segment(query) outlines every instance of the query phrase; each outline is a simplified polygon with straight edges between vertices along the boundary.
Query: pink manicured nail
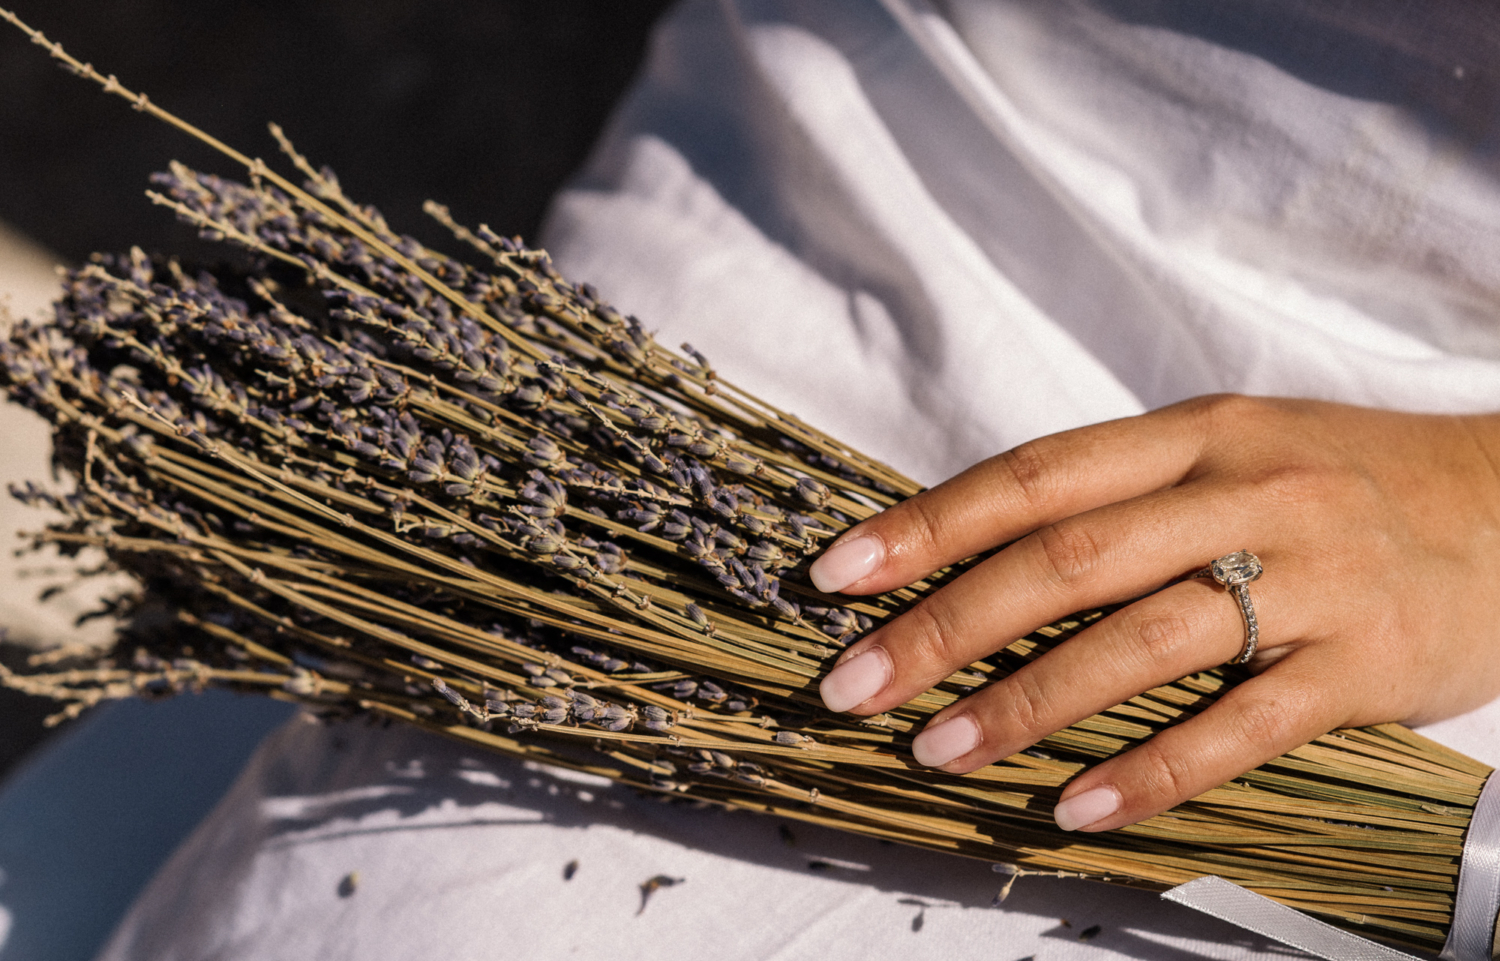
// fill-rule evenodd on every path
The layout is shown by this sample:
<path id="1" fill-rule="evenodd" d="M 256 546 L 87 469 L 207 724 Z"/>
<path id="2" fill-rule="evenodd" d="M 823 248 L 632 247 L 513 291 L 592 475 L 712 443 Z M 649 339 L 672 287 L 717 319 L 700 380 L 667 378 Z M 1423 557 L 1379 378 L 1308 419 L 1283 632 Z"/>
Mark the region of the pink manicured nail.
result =
<path id="1" fill-rule="evenodd" d="M 888 654 L 878 647 L 872 647 L 837 666 L 821 683 L 819 691 L 826 707 L 832 712 L 845 712 L 869 699 L 885 688 L 894 674 Z"/>
<path id="2" fill-rule="evenodd" d="M 875 570 L 884 559 L 884 546 L 878 538 L 871 536 L 857 536 L 852 539 L 835 543 L 810 566 L 808 573 L 816 588 L 825 593 L 836 593 L 867 576 Z"/>
<path id="3" fill-rule="evenodd" d="M 1115 814 L 1122 805 L 1122 798 L 1118 791 L 1110 786 L 1101 786 L 1084 792 L 1057 804 L 1054 810 L 1054 820 L 1063 831 L 1078 830 Z"/>
<path id="4" fill-rule="evenodd" d="M 978 745 L 980 733 L 976 723 L 970 716 L 962 714 L 926 728 L 912 742 L 912 755 L 918 763 L 930 767 L 938 767 L 970 752 Z"/>

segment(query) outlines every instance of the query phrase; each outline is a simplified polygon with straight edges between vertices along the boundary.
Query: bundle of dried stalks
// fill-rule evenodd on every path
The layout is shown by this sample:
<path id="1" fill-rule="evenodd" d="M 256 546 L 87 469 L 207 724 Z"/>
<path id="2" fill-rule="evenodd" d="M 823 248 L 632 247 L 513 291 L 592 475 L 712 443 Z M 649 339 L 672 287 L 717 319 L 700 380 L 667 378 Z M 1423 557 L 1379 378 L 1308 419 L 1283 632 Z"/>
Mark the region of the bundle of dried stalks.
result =
<path id="1" fill-rule="evenodd" d="M 1435 948 L 1449 925 L 1464 833 L 1488 768 L 1394 725 L 1332 733 L 1160 817 L 1103 835 L 1063 835 L 1050 820 L 1059 788 L 1084 766 L 1132 747 L 1211 702 L 1234 676 L 1213 670 L 1151 691 L 969 776 L 919 769 L 909 759 L 909 738 L 933 712 L 1067 637 L 1103 612 L 1087 612 L 1040 630 L 883 716 L 861 719 L 824 712 L 814 686 L 844 644 L 908 607 L 956 572 L 857 603 L 818 594 L 802 575 L 808 559 L 847 526 L 919 489 L 913 482 L 721 379 L 699 353 L 668 351 L 589 288 L 564 281 L 543 253 L 428 209 L 470 253 L 464 261 L 393 232 L 377 212 L 347 200 L 331 172 L 314 169 L 272 128 L 302 185 L 194 129 L 0 11 L 70 69 L 219 150 L 249 174 L 242 184 L 174 166 L 151 196 L 203 231 L 249 251 L 248 264 L 205 271 L 146 255 L 101 256 L 69 276 L 53 322 L 20 324 L 2 351 L 6 389 L 55 424 L 56 457 L 79 481 L 72 496 L 20 491 L 65 513 L 36 543 L 101 548 L 144 586 L 120 611 L 132 619 L 115 651 L 81 667 L 54 654 L 5 684 L 65 702 L 64 716 L 104 699 L 217 685 L 295 699 L 325 713 L 401 720 L 502 752 L 603 775 L 648 791 L 763 811 L 958 854 L 1160 888 L 1215 873 L 1280 901 L 1387 938 Z"/>

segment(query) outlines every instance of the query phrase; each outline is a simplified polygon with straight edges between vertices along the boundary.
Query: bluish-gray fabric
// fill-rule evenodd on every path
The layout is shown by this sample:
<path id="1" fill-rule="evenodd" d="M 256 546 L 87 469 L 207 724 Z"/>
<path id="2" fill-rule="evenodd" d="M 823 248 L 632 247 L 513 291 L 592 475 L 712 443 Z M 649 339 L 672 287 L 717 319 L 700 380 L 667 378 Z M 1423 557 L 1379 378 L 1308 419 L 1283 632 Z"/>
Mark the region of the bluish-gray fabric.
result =
<path id="1" fill-rule="evenodd" d="M 266 699 L 213 692 L 157 702 L 130 701 L 107 705 L 91 713 L 12 774 L 0 788 L 0 961 L 81 961 L 93 957 L 129 905 L 173 851 L 220 800 L 260 741 L 292 714 L 290 706 Z"/>

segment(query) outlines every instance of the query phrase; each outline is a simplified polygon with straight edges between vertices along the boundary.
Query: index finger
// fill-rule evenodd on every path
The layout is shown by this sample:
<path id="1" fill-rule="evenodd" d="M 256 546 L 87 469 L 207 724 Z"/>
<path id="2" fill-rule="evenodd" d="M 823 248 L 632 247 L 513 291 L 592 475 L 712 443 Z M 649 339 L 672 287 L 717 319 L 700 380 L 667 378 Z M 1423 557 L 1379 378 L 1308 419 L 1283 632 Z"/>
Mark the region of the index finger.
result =
<path id="1" fill-rule="evenodd" d="M 1198 459 L 1203 444 L 1198 415 L 1204 405 L 1197 399 L 1142 415 L 1079 428 L 1033 440 L 973 466 L 954 477 L 849 529 L 810 566 L 809 575 L 817 589 L 826 593 L 875 594 L 908 585 L 941 568 L 1068 517 L 1179 483 Z"/>

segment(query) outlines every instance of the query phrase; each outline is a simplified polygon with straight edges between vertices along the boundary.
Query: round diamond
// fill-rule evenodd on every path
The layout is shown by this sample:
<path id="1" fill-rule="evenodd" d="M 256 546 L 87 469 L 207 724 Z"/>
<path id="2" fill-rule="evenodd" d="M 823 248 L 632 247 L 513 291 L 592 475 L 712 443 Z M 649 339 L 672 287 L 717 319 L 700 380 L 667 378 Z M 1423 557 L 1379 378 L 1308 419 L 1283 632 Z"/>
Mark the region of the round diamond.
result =
<path id="1" fill-rule="evenodd" d="M 1260 577 L 1263 572 L 1263 566 L 1256 555 L 1243 550 L 1225 556 L 1213 561 L 1210 568 L 1214 579 L 1225 586 L 1231 586 L 1248 583 Z"/>

